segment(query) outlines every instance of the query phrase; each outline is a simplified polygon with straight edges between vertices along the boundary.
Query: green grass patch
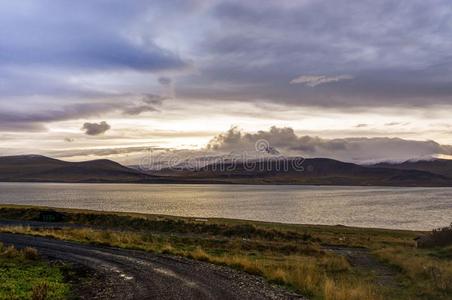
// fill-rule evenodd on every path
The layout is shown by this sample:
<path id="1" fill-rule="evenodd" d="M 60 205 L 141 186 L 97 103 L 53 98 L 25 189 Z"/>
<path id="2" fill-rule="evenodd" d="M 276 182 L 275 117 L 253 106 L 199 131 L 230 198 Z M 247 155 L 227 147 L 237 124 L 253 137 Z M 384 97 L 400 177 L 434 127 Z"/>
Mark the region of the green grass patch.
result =
<path id="1" fill-rule="evenodd" d="M 23 299 L 43 300 L 46 299 L 67 299 L 70 294 L 70 286 L 64 282 L 64 277 L 61 269 L 57 266 L 52 266 L 47 262 L 40 260 L 35 249 L 31 248 L 26 248 L 22 250 L 18 250 L 11 246 L 7 247 L 0 244 L 0 299 L 4 300 Z"/>

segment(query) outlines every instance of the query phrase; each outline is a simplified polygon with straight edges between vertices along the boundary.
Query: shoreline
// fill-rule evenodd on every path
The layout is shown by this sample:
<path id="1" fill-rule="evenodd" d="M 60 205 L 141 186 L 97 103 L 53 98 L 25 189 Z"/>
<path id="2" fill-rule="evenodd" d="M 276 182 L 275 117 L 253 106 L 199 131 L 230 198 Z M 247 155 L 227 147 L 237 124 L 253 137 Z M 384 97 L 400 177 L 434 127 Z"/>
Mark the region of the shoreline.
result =
<path id="1" fill-rule="evenodd" d="M 391 227 L 383 227 L 361 226 L 342 224 L 308 223 L 299 223 L 279 221 L 268 221 L 256 219 L 246 219 L 223 217 L 195 216 L 189 216 L 173 214 L 145 213 L 130 211 L 125 211 L 103 210 L 83 208 L 63 207 L 29 204 L 0 203 L 0 208 L 4 207 L 41 209 L 51 209 L 59 211 L 63 211 L 77 213 L 108 214 L 121 215 L 123 216 L 159 217 L 188 220 L 202 219 L 206 219 L 210 221 L 221 222 L 246 223 L 261 225 L 277 225 L 291 227 L 335 227 L 339 228 L 340 227 L 354 229 L 371 230 L 417 232 L 419 233 L 424 232 L 428 232 L 434 229 L 444 227 L 449 225 L 449 223 L 433 227 L 422 229 L 411 229 Z"/>
<path id="2" fill-rule="evenodd" d="M 309 228 L 314 227 L 323 228 L 341 228 L 346 229 L 369 230 L 395 232 L 425 233 L 437 228 L 427 229 L 423 230 L 407 229 L 372 227 L 351 226 L 342 224 L 325 224 L 277 222 L 257 220 L 215 217 L 192 216 L 188 216 L 164 214 L 159 214 L 119 211 L 97 210 L 91 209 L 71 208 L 48 206 L 31 205 L 11 204 L 0 204 L 0 210 L 3 208 L 26 209 L 47 210 L 53 210 L 58 212 L 77 213 L 91 214 L 108 215 L 113 215 L 144 218 L 148 217 L 155 218 L 162 218 L 177 219 L 189 221 L 204 222 L 200 220 L 205 220 L 212 223 L 248 224 L 268 226 L 276 226 L 290 228 L 294 228 L 298 227 L 303 228 Z"/>
<path id="3" fill-rule="evenodd" d="M 323 183 L 319 184 L 313 183 L 303 183 L 295 182 L 297 183 L 283 182 L 239 182 L 229 181 L 201 180 L 197 179 L 193 180 L 188 179 L 186 180 L 171 180 L 175 178 L 166 178 L 159 182 L 150 182 L 134 181 L 130 182 L 122 181 L 10 181 L 0 180 L 0 184 L 5 183 L 14 183 L 21 184 L 19 183 L 34 184 L 87 184 L 91 185 L 98 184 L 102 185 L 115 184 L 113 185 L 122 184 L 151 185 L 227 185 L 260 186 L 280 186 L 321 187 L 365 187 L 388 188 L 433 188 L 431 189 L 440 188 L 452 188 L 452 185 L 420 185 L 416 184 L 404 185 L 393 185 L 389 184 L 385 185 L 365 184 L 341 184 L 331 183 L 333 184 Z"/>

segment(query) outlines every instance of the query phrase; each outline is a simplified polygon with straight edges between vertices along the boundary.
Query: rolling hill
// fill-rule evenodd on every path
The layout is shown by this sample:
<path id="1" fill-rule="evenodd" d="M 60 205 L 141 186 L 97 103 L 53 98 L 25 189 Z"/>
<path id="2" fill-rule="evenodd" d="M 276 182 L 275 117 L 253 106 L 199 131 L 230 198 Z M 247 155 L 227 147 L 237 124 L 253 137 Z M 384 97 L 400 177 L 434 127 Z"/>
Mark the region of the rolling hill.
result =
<path id="1" fill-rule="evenodd" d="M 440 159 L 433 159 L 435 160 L 413 161 L 406 161 L 402 163 L 382 163 L 374 165 L 374 167 L 384 168 L 388 168 L 404 170 L 413 170 L 424 171 L 445 176 L 451 178 L 452 178 L 452 160 Z"/>
<path id="2" fill-rule="evenodd" d="M 234 163 L 211 164 L 197 170 L 178 169 L 174 170 L 166 169 L 150 173 L 154 175 L 192 179 L 207 180 L 211 179 L 231 183 L 264 184 L 301 184 L 324 185 L 351 185 L 368 186 L 372 185 L 391 186 L 452 186 L 452 179 L 447 176 L 422 170 L 415 170 L 384 167 L 369 167 L 323 158 L 305 159 L 302 165 L 302 169 L 294 167 L 299 163 L 295 159 L 287 160 L 283 163 L 274 160 L 243 163 L 238 162 Z"/>
<path id="3" fill-rule="evenodd" d="M 381 164 L 373 166 L 363 166 L 330 159 L 320 158 L 307 159 L 301 164 L 296 158 L 281 160 L 272 159 L 263 161 L 231 162 L 219 164 L 211 164 L 196 170 L 186 168 L 172 169 L 167 169 L 145 173 L 138 170 L 126 167 L 109 160 L 96 160 L 81 162 L 68 162 L 38 155 L 26 155 L 22 156 L 8 156 L 0 157 L 0 181 L 7 182 L 47 182 L 132 183 L 222 183 L 245 184 L 289 184 L 322 185 L 393 186 L 452 186 L 452 170 L 445 167 L 450 162 L 431 162 L 411 164 Z"/>
<path id="4" fill-rule="evenodd" d="M 97 160 L 82 162 L 67 162 L 43 156 L 35 155 L 25 155 L 21 156 L 8 156 L 0 157 L 0 181 L 33 182 L 143 182 L 152 182 L 154 177 L 123 166 L 115 162 L 108 160 Z"/>

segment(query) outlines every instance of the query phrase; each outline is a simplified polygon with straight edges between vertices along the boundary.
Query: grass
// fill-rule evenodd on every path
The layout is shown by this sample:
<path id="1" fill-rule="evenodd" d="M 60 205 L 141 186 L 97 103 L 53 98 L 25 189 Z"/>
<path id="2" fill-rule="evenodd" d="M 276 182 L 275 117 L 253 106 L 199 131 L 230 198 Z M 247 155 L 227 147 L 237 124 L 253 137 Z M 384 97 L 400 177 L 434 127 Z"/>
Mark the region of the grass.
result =
<path id="1" fill-rule="evenodd" d="M 245 271 L 251 274 L 264 276 L 271 282 L 284 285 L 303 294 L 316 299 L 380 299 L 378 289 L 371 284 L 371 278 L 362 278 L 359 273 L 353 271 L 346 259 L 323 251 L 316 244 L 299 246 L 296 251 L 270 250 L 266 249 L 258 250 L 252 245 L 242 244 L 240 240 L 217 241 L 211 237 L 207 241 L 201 242 L 197 240 L 161 235 L 142 232 L 120 231 L 108 231 L 100 229 L 80 228 L 54 229 L 35 229 L 28 227 L 5 227 L 0 230 L 15 233 L 22 233 L 75 241 L 83 243 L 99 244 L 127 248 L 138 249 L 158 253 L 182 256 L 198 260 L 231 267 Z"/>
<path id="2" fill-rule="evenodd" d="M 426 251 L 419 249 L 409 249 L 398 247 L 388 247 L 375 251 L 375 254 L 383 260 L 399 269 L 403 275 L 404 281 L 404 289 L 408 292 L 418 295 L 421 299 L 449 299 L 452 292 L 452 260 L 448 259 L 442 259 L 432 256 L 432 252 Z"/>
<path id="3" fill-rule="evenodd" d="M 10 300 L 15 299 L 30 299 L 34 300 L 57 299 L 66 299 L 70 293 L 70 286 L 64 282 L 64 277 L 59 267 L 50 265 L 46 262 L 40 260 L 38 253 L 34 248 L 26 248 L 18 250 L 12 246 L 5 246 L 0 243 L 0 299 Z"/>
<path id="4" fill-rule="evenodd" d="M 34 229 L 26 226 L 0 228 L 1 231 L 30 234 L 85 243 L 107 245 L 186 257 L 198 260 L 231 267 L 264 277 L 270 282 L 281 285 L 314 299 L 436 299 L 451 299 L 447 296 L 452 294 L 452 259 L 450 246 L 436 246 L 432 248 L 416 248 L 414 238 L 428 233 L 410 231 L 311 225 L 299 225 L 255 222 L 239 220 L 186 218 L 154 215 L 98 212 L 66 209 L 48 209 L 28 207 L 5 206 L 0 208 L 0 218 L 4 218 L 28 221 L 38 221 L 53 214 L 61 221 L 66 223 L 81 224 L 91 226 L 84 228 Z M 324 250 L 331 246 L 363 247 L 378 259 L 383 266 L 391 272 L 391 277 L 382 283 L 379 267 L 371 264 L 367 267 L 352 265 L 346 257 Z"/>

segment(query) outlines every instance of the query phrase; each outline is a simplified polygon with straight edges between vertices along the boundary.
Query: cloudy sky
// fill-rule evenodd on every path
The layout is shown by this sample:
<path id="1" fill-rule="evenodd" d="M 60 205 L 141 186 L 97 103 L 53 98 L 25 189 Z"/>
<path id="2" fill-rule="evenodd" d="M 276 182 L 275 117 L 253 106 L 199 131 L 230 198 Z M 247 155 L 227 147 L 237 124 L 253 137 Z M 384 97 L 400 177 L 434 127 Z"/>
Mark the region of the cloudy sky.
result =
<path id="1" fill-rule="evenodd" d="M 391 1 L 343 0 L 215 1 L 199 0 L 131 1 L 109 0 L 72 1 L 68 0 L 0 0 L 0 155 L 36 153 L 72 160 L 106 157 L 127 163 L 135 162 L 147 149 L 177 151 L 238 151 L 252 147 L 254 141 L 264 138 L 280 152 L 295 155 L 331 157 L 349 161 L 398 160 L 451 155 L 452 135 L 452 38 L 452 5 L 449 0 L 398 0 Z"/>

